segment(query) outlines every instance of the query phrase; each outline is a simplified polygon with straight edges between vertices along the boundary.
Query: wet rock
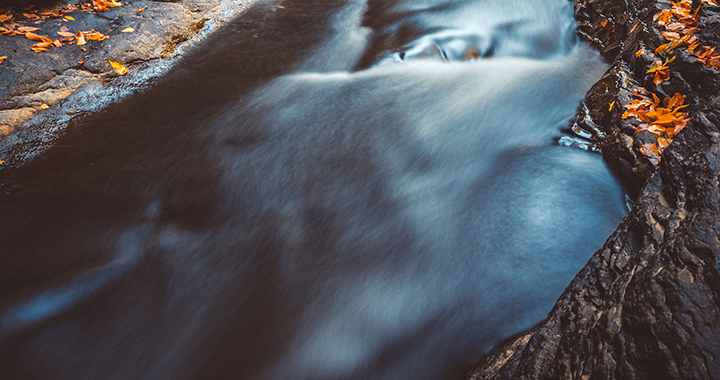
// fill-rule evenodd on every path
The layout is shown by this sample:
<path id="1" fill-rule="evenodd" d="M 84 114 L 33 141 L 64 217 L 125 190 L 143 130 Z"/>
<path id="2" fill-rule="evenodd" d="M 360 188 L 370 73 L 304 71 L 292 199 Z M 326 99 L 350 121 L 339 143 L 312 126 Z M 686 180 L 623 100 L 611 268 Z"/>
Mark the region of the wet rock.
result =
<path id="1" fill-rule="evenodd" d="M 31 26 L 41 28 L 36 33 L 53 39 L 60 38 L 56 33 L 63 27 L 67 27 L 69 32 L 94 30 L 109 36 L 105 41 L 89 41 L 83 46 L 75 46 L 63 41 L 63 46 L 40 53 L 33 52 L 30 47 L 34 42 L 21 36 L 0 36 L 0 52 L 9 58 L 0 66 L 0 123 L 6 130 L 15 131 L 22 130 L 24 123 L 43 110 L 40 106 L 44 104 L 51 107 L 60 103 L 80 88 L 93 84 L 102 83 L 118 75 L 109 64 L 108 60 L 117 61 L 133 69 L 151 61 L 171 57 L 176 54 L 175 47 L 200 31 L 209 17 L 220 9 L 234 6 L 241 10 L 237 3 L 252 3 L 252 1 L 232 0 L 178 0 L 170 2 L 162 2 L 146 0 L 122 1 L 123 6 L 100 12 L 77 11 L 63 14 L 71 16 L 73 20 L 61 18 L 48 18 L 38 23 L 21 18 L 19 26 Z M 54 11 L 58 5 L 76 3 L 71 0 L 56 2 L 29 1 L 38 7 L 49 7 L 45 11 Z M 133 28 L 134 32 L 126 33 L 120 32 L 127 27 Z M 24 4 L 26 0 L 18 0 L 14 3 Z M 4 139 L 0 133 L 0 144 Z"/>
<path id="2" fill-rule="evenodd" d="M 510 340 L 482 359 L 468 378 L 473 379 L 534 379 L 539 378 L 616 379 L 720 379 L 720 240 L 717 235 L 720 224 L 720 94 L 720 73 L 703 66 L 691 55 L 680 51 L 672 67 L 670 81 L 657 86 L 645 78 L 651 56 L 634 54 L 641 49 L 650 50 L 664 42 L 651 18 L 658 9 L 671 7 L 667 1 L 631 0 L 625 1 L 577 0 L 576 15 L 581 33 L 613 61 L 612 67 L 588 94 L 574 125 L 593 132 L 600 150 L 636 200 L 635 207 L 614 233 L 567 288 L 546 320 L 535 328 Z M 635 125 L 621 117 L 631 91 L 640 84 L 661 95 L 679 92 L 687 96 L 693 121 L 674 138 L 657 168 L 638 152 L 638 146 L 652 137 L 641 132 L 634 136 Z M 720 46 L 719 7 L 704 5 L 699 14 L 700 40 L 703 45 Z M 701 3 L 695 0 L 693 10 Z"/>

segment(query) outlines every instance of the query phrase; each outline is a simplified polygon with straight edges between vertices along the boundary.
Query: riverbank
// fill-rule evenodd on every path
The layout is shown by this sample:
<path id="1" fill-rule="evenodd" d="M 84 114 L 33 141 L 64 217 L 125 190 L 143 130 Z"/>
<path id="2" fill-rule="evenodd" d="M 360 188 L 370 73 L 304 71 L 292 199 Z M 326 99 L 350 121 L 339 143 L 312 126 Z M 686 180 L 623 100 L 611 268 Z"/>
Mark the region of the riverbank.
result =
<path id="1" fill-rule="evenodd" d="M 103 99 L 93 99 L 93 94 L 97 94 L 110 85 L 126 91 L 139 86 L 165 71 L 158 66 L 168 66 L 188 48 L 201 40 L 225 22 L 242 13 L 253 4 L 253 0 L 185 0 L 166 2 L 145 0 L 115 1 L 96 0 L 95 3 L 82 1 L 78 3 L 70 2 L 41 7 L 30 6 L 0 9 L 0 56 L 6 57 L 0 66 L 0 143 L 6 152 L 9 147 L 48 133 L 48 128 L 32 131 L 32 120 L 47 113 L 60 120 L 86 110 L 93 110 L 103 103 Z M 90 89 L 81 103 L 85 106 L 61 109 L 64 103 L 81 89 Z"/>
<path id="2" fill-rule="evenodd" d="M 711 0 L 676 2 L 648 0 L 614 1 L 578 0 L 574 6 L 580 34 L 603 53 L 614 65 L 588 94 L 573 126 L 593 134 L 606 160 L 633 196 L 636 205 L 601 250 L 596 253 L 568 287 L 544 322 L 506 342 L 479 362 L 469 379 L 527 379 L 550 378 L 598 379 L 711 379 L 720 377 L 720 242 L 717 231 L 720 220 L 720 189 L 718 182 L 720 162 L 720 74 L 717 69 L 718 56 L 713 49 L 720 45 L 720 8 Z M 689 105 L 669 111 L 680 97 Z"/>

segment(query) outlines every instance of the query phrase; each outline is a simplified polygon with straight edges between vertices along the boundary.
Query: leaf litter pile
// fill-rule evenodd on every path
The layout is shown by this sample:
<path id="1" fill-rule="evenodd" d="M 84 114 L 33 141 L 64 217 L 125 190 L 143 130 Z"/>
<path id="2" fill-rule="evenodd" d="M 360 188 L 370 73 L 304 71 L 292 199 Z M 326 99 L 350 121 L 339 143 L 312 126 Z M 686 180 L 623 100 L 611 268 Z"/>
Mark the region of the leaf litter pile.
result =
<path id="1" fill-rule="evenodd" d="M 670 80 L 671 65 L 675 58 L 672 54 L 678 49 L 683 49 L 708 68 L 720 71 L 720 53 L 715 53 L 715 47 L 701 46 L 699 39 L 695 34 L 700 30 L 697 26 L 699 9 L 704 5 L 718 6 L 717 0 L 701 0 L 697 8 L 692 10 L 692 0 L 682 0 L 678 2 L 671 2 L 671 8 L 662 10 L 656 13 L 653 18 L 662 28 L 661 34 L 667 42 L 658 46 L 653 52 L 637 51 L 636 57 L 647 55 L 652 61 L 648 70 L 646 80 L 651 80 L 656 87 Z M 656 167 L 659 163 L 663 152 L 678 134 L 692 119 L 685 110 L 689 105 L 685 103 L 685 96 L 679 93 L 666 97 L 661 101 L 657 95 L 644 87 L 639 87 L 632 93 L 633 99 L 623 106 L 627 111 L 622 115 L 622 119 L 630 119 L 639 122 L 634 134 L 644 131 L 657 135 L 656 143 L 647 143 L 640 146 L 640 151 Z"/>
<path id="2" fill-rule="evenodd" d="M 60 48 L 66 45 L 80 46 L 85 52 L 84 46 L 90 41 L 105 41 L 109 36 L 94 30 L 87 31 L 77 30 L 73 33 L 68 25 L 62 25 L 50 38 L 47 32 L 43 33 L 39 26 L 29 26 L 25 24 L 39 25 L 50 19 L 60 19 L 64 22 L 70 22 L 76 20 L 71 14 L 78 12 L 102 12 L 112 8 L 121 7 L 122 3 L 115 0 L 95 0 L 91 3 L 74 4 L 57 7 L 49 11 L 35 9 L 34 4 L 19 9 L 12 7 L 0 8 L 0 36 L 22 36 L 34 42 L 29 48 L 37 53 L 42 53 L 54 48 Z M 111 66 L 119 74 L 124 76 L 129 70 L 117 62 Z M 7 60 L 8 56 L 0 56 L 0 64 Z M 82 60 L 77 63 L 81 65 L 86 61 Z M 143 12 L 142 7 L 135 12 Z M 123 31 L 132 29 L 128 27 Z"/>

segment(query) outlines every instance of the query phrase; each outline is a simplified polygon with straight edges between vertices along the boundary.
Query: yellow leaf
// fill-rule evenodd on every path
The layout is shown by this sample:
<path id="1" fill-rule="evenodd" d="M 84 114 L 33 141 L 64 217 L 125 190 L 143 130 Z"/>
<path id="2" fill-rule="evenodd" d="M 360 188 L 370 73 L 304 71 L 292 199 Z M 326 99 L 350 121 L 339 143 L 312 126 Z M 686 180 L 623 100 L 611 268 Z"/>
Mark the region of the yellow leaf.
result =
<path id="1" fill-rule="evenodd" d="M 7 60 L 7 56 L 0 56 L 0 64 Z"/>
<path id="2" fill-rule="evenodd" d="M 126 28 L 120 31 L 123 33 L 130 33 L 136 31 L 133 29 L 135 28 L 130 27 Z"/>
<path id="3" fill-rule="evenodd" d="M 4 160 L 0 160 L 0 164 L 3 164 L 4 162 Z"/>
<path id="4" fill-rule="evenodd" d="M 641 49 L 639 50 L 635 53 L 636 58 L 637 57 L 640 57 L 643 53 L 644 55 L 644 51 L 645 50 Z"/>
<path id="5" fill-rule="evenodd" d="M 74 17 L 68 16 L 63 17 L 68 20 L 74 21 L 76 19 L 72 18 Z"/>
<path id="6" fill-rule="evenodd" d="M 121 75 L 124 75 L 128 73 L 129 71 L 126 67 L 119 63 L 114 61 L 108 60 L 108 61 L 116 72 Z"/>
<path id="7" fill-rule="evenodd" d="M 612 111 L 613 107 L 616 102 L 617 101 L 612 101 L 609 105 L 609 111 Z"/>
<path id="8" fill-rule="evenodd" d="M 49 109 L 49 107 L 46 103 L 42 103 L 40 107 L 40 109 L 46 110 L 44 109 Z"/>

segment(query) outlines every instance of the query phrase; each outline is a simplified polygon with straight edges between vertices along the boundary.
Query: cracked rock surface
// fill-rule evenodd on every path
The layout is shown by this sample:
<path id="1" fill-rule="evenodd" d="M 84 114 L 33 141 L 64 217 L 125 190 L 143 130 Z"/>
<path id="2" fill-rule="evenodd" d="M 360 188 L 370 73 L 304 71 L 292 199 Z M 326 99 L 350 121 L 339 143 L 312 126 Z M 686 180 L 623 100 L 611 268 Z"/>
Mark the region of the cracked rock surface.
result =
<path id="1" fill-rule="evenodd" d="M 200 30 L 211 13 L 217 11 L 223 0 L 184 0 L 170 1 L 124 0 L 121 6 L 98 12 L 77 11 L 63 14 L 75 19 L 49 18 L 39 23 L 21 18 L 19 26 L 29 26 L 41 28 L 34 33 L 54 39 L 61 38 L 57 33 L 61 27 L 67 27 L 69 32 L 96 30 L 110 37 L 104 41 L 90 40 L 83 46 L 77 46 L 66 43 L 43 53 L 36 53 L 29 48 L 35 43 L 22 35 L 10 36 L 0 36 L 0 56 L 8 56 L 7 60 L 0 64 L 0 139 L 21 129 L 23 124 L 44 108 L 43 104 L 52 107 L 60 103 L 78 89 L 93 83 L 100 83 L 117 75 L 107 60 L 120 62 L 132 70 L 133 66 L 157 59 L 168 58 L 175 54 L 175 46 L 187 40 Z M 40 11 L 52 11 L 65 4 L 74 4 L 77 0 L 66 0 L 53 5 L 39 4 Z M 126 28 L 134 28 L 133 32 L 126 33 L 120 32 Z M 77 4 L 90 2 L 83 0 Z"/>
<path id="2" fill-rule="evenodd" d="M 720 74 L 696 62 L 694 57 L 679 50 L 670 81 L 650 89 L 662 95 L 680 92 L 687 96 L 693 119 L 666 150 L 657 169 L 636 151 L 642 135 L 633 136 L 634 128 L 621 118 L 624 108 L 609 109 L 608 104 L 614 100 L 626 105 L 630 91 L 643 81 L 650 62 L 634 55 L 638 49 L 658 46 L 664 42 L 652 19 L 657 10 L 670 8 L 670 1 L 642 0 L 577 0 L 575 8 L 581 34 L 615 63 L 604 78 L 596 84 L 586 97 L 586 113 L 578 116 L 577 125 L 598 125 L 601 131 L 596 136 L 605 158 L 636 199 L 635 207 L 614 233 L 570 284 L 546 320 L 534 328 L 509 340 L 480 360 L 468 379 L 720 379 L 720 187 L 718 181 L 720 169 Z M 699 36 L 703 45 L 717 46 L 720 39 L 720 7 L 704 5 L 700 11 Z M 693 10 L 701 3 L 695 0 Z"/>

